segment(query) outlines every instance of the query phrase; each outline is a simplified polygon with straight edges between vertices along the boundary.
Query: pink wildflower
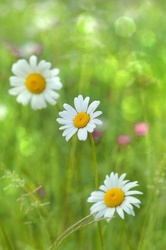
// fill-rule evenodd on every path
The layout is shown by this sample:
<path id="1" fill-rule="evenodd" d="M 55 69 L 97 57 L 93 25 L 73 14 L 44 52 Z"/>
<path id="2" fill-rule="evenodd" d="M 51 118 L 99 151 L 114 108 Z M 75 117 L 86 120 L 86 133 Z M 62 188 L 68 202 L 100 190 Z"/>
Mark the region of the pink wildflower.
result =
<path id="1" fill-rule="evenodd" d="M 134 127 L 134 131 L 137 136 L 146 136 L 149 130 L 149 125 L 147 123 L 141 122 L 140 123 L 136 123 Z"/>
<path id="2" fill-rule="evenodd" d="M 118 135 L 117 141 L 119 145 L 126 145 L 130 143 L 131 141 L 131 140 L 130 136 L 126 135 L 120 135 L 119 137 Z"/>

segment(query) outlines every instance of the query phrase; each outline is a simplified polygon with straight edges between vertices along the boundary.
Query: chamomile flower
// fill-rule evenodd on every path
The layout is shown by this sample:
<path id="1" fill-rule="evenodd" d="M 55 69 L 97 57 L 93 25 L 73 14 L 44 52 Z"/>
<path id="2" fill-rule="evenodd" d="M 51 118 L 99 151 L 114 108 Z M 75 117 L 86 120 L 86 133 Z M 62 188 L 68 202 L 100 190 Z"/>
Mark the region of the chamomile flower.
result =
<path id="1" fill-rule="evenodd" d="M 61 112 L 59 112 L 59 114 L 61 118 L 58 118 L 57 121 L 58 123 L 64 125 L 60 127 L 60 130 L 64 130 L 62 136 L 66 137 L 66 141 L 68 141 L 77 131 L 78 139 L 80 140 L 86 141 L 88 134 L 88 132 L 92 133 L 97 125 L 103 124 L 101 123 L 103 122 L 95 117 L 97 117 L 103 113 L 100 111 L 95 111 L 98 106 L 100 103 L 100 101 L 93 101 L 89 106 L 89 103 L 90 97 L 86 97 L 84 100 L 82 95 L 78 95 L 80 96 L 74 98 L 74 104 L 75 108 L 65 103 L 63 106 L 65 110 Z"/>
<path id="2" fill-rule="evenodd" d="M 124 218 L 124 212 L 131 215 L 135 216 L 134 210 L 133 209 L 133 205 L 139 208 L 140 208 L 140 205 L 141 201 L 133 196 L 133 195 L 142 194 L 142 192 L 134 190 L 129 190 L 132 188 L 138 186 L 138 185 L 137 181 L 131 182 L 128 181 L 130 180 L 124 180 L 126 173 L 122 174 L 119 178 L 117 173 L 111 172 L 110 176 L 107 175 L 103 185 L 99 186 L 100 191 L 96 191 L 92 192 L 90 197 L 89 197 L 87 201 L 90 202 L 95 203 L 91 206 L 90 211 L 90 213 L 95 215 L 95 220 L 97 220 L 103 217 L 109 222 L 112 218 L 114 215 L 116 211 L 123 220 Z"/>
<path id="3" fill-rule="evenodd" d="M 55 91 L 61 89 L 62 85 L 58 76 L 59 69 L 55 68 L 56 69 L 50 69 L 51 63 L 42 60 L 37 64 L 37 56 L 32 55 L 29 60 L 29 64 L 25 59 L 21 59 L 14 63 L 12 67 L 12 71 L 15 76 L 10 76 L 10 85 L 13 87 L 9 90 L 9 94 L 17 96 L 17 101 L 23 105 L 27 105 L 30 101 L 31 105 L 31 108 L 35 110 L 44 108 L 47 106 L 46 102 L 52 105 L 55 105 L 59 96 L 59 94 Z"/>

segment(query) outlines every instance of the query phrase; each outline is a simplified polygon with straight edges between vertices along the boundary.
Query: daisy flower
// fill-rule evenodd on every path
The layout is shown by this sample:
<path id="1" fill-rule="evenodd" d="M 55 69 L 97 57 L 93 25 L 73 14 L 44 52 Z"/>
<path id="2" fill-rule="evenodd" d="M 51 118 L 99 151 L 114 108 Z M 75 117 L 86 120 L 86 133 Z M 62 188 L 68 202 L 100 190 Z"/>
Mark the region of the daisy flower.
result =
<path id="1" fill-rule="evenodd" d="M 59 96 L 59 94 L 55 91 L 61 89 L 62 85 L 58 76 L 59 69 L 55 68 L 56 69 L 50 69 L 51 63 L 42 60 L 37 64 L 37 56 L 32 55 L 29 60 L 29 64 L 25 59 L 21 59 L 14 63 L 12 67 L 12 71 L 15 76 L 10 76 L 10 85 L 13 87 L 9 90 L 9 94 L 13 95 L 17 95 L 17 101 L 23 105 L 27 105 L 30 101 L 31 105 L 31 108 L 35 110 L 44 108 L 47 106 L 46 103 L 47 102 L 52 105 L 55 105 Z"/>
<path id="2" fill-rule="evenodd" d="M 130 180 L 124 180 L 126 173 L 122 174 L 119 178 L 117 173 L 111 172 L 110 176 L 107 175 L 103 185 L 99 186 L 100 191 L 96 191 L 92 192 L 90 197 L 89 197 L 87 201 L 90 202 L 94 203 L 90 209 L 90 213 L 95 215 L 95 220 L 97 220 L 103 217 L 109 222 L 112 218 L 114 215 L 116 211 L 123 220 L 124 218 L 124 212 L 125 212 L 134 216 L 135 214 L 133 209 L 133 205 L 139 208 L 140 208 L 140 200 L 131 195 L 142 194 L 142 192 L 134 190 L 129 190 L 132 188 L 138 186 L 138 185 L 137 181 L 131 182 L 128 181 Z"/>
<path id="3" fill-rule="evenodd" d="M 97 125 L 103 124 L 102 123 L 102 121 L 95 118 L 102 114 L 102 112 L 100 111 L 95 111 L 98 106 L 100 103 L 100 101 L 93 101 L 89 106 L 89 103 L 90 97 L 86 97 L 84 100 L 82 95 L 78 95 L 80 96 L 74 98 L 74 104 L 75 108 L 65 103 L 63 106 L 65 110 L 61 112 L 58 113 L 62 117 L 57 119 L 58 123 L 64 125 L 60 127 L 60 130 L 64 130 L 62 136 L 66 137 L 66 141 L 68 141 L 77 131 L 78 139 L 81 140 L 85 141 L 87 138 L 88 132 L 92 133 Z"/>

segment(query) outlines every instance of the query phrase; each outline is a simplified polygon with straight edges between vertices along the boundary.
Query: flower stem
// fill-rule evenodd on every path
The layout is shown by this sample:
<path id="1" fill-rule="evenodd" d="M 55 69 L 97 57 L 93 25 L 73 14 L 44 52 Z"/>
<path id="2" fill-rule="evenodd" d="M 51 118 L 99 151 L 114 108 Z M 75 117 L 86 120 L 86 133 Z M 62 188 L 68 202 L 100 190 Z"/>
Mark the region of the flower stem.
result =
<path id="1" fill-rule="evenodd" d="M 130 242 L 130 237 L 128 229 L 124 220 L 121 220 L 123 225 L 124 230 L 127 238 L 128 244 L 128 249 L 131 250 L 132 250 L 131 241 Z"/>
<path id="2" fill-rule="evenodd" d="M 66 186 L 65 193 L 66 191 L 65 196 L 65 211 L 69 211 L 70 208 L 69 207 L 69 202 L 70 196 L 72 191 L 71 190 L 73 178 L 74 169 L 76 157 L 75 150 L 76 152 L 77 139 L 78 138 L 74 137 L 73 136 L 70 149 L 70 153 L 69 160 L 66 172 Z M 68 212 L 64 218 L 64 225 L 68 224 L 68 218 L 69 220 L 68 216 L 69 212 Z"/>
<path id="3" fill-rule="evenodd" d="M 94 139 L 91 133 L 90 134 L 90 139 L 92 147 L 93 162 L 94 164 L 94 171 L 95 185 L 96 190 L 98 187 L 98 171 L 97 162 L 96 151 Z"/>
<path id="4" fill-rule="evenodd" d="M 96 151 L 94 139 L 91 133 L 89 134 L 92 147 L 93 162 L 94 164 L 94 171 L 95 185 L 96 190 L 98 187 L 98 173 L 97 160 Z M 100 222 L 97 222 L 98 226 L 99 238 L 100 238 L 102 250 L 104 250 L 104 243 L 102 233 Z"/>

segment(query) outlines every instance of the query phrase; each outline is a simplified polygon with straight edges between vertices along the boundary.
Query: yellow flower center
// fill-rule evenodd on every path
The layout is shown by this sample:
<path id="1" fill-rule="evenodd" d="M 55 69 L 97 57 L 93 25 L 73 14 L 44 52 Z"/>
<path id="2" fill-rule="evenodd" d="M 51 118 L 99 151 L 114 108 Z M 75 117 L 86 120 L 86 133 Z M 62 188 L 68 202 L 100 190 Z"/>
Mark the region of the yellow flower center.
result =
<path id="1" fill-rule="evenodd" d="M 74 126 L 78 128 L 82 128 L 86 126 L 90 120 L 90 116 L 86 113 L 85 112 L 81 112 L 77 114 L 74 119 Z"/>
<path id="2" fill-rule="evenodd" d="M 28 90 L 32 93 L 36 94 L 40 94 L 44 90 L 46 86 L 46 82 L 43 76 L 37 73 L 32 73 L 34 74 L 30 74 L 26 79 L 26 83 L 25 83 Z"/>
<path id="3" fill-rule="evenodd" d="M 106 206 L 111 207 L 116 207 L 120 205 L 124 200 L 125 196 L 124 198 L 124 193 L 121 189 L 117 188 L 113 188 L 109 190 L 105 193 L 104 197 L 104 201 L 106 205 Z"/>

